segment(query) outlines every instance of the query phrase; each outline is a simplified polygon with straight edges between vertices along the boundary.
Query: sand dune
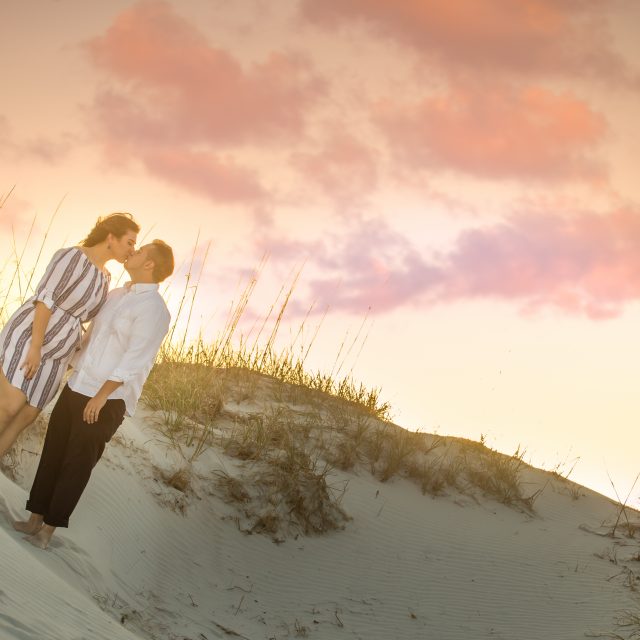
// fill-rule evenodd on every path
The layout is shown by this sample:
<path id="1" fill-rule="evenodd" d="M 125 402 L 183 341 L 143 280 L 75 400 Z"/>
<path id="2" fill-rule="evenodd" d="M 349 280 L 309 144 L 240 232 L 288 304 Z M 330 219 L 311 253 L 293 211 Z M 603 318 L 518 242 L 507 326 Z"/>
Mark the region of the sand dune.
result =
<path id="1" fill-rule="evenodd" d="M 49 550 L 41 551 L 28 544 L 11 528 L 11 520 L 24 515 L 23 507 L 37 461 L 35 429 L 26 442 L 14 480 L 0 474 L 0 568 L 0 639 L 34 640 L 166 638 L 197 640 L 220 638 L 416 639 L 459 640 L 490 638 L 508 640 L 571 640 L 614 630 L 619 611 L 640 611 L 634 588 L 638 545 L 620 532 L 615 538 L 607 536 L 617 508 L 610 500 L 583 488 L 579 490 L 547 472 L 526 468 L 521 478 L 529 494 L 544 486 L 531 513 L 482 496 L 451 491 L 440 497 L 425 496 L 413 482 L 397 476 L 383 484 L 362 467 L 352 472 L 332 471 L 330 481 L 339 487 L 348 482 L 341 505 L 351 519 L 340 529 L 323 535 L 293 536 L 276 545 L 269 535 L 243 534 L 235 506 L 224 501 L 211 480 L 213 471 L 223 469 L 231 475 L 245 473 L 249 464 L 227 457 L 215 446 L 196 460 L 186 494 L 163 481 L 181 464 L 176 452 L 159 443 L 151 427 L 154 416 L 147 409 L 134 419 L 127 419 L 99 465 L 67 531 L 59 530 Z"/>

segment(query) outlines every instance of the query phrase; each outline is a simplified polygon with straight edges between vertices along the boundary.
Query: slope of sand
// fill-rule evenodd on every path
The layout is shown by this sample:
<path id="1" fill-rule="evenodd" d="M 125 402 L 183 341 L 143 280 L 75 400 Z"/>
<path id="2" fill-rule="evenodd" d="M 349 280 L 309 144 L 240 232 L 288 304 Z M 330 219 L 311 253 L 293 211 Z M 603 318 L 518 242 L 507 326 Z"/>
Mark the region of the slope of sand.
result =
<path id="1" fill-rule="evenodd" d="M 20 518 L 37 462 L 37 428 L 22 444 L 21 462 L 13 480 L 0 473 L 0 638 L 25 640 L 124 639 L 142 638 L 208 640 L 215 638 L 275 639 L 305 637 L 321 639 L 548 640 L 571 640 L 613 631 L 620 611 L 640 611 L 635 591 L 636 543 L 623 535 L 606 536 L 617 509 L 608 499 L 585 489 L 579 490 L 544 471 L 526 469 L 522 479 L 529 494 L 544 486 L 533 513 L 453 492 L 441 497 L 424 496 L 412 482 L 396 477 L 383 484 L 362 469 L 352 473 L 332 472 L 331 483 L 341 487 L 348 482 L 341 505 L 351 518 L 343 529 L 322 535 L 292 537 L 276 545 L 269 536 L 242 533 L 233 508 L 212 489 L 211 474 L 216 469 L 237 475 L 246 465 L 213 448 L 197 459 L 187 494 L 161 480 L 180 466 L 176 452 L 162 444 L 151 427 L 154 416 L 145 409 L 133 419 L 127 419 L 97 468 L 67 531 L 59 529 L 49 550 L 41 551 L 26 543 L 11 527 L 11 519 Z"/>

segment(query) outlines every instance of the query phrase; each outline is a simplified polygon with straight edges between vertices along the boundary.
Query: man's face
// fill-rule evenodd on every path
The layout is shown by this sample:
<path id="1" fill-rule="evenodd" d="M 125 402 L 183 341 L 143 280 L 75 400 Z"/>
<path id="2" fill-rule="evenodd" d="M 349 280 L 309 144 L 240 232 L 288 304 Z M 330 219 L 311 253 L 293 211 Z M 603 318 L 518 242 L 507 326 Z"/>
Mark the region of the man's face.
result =
<path id="1" fill-rule="evenodd" d="M 124 263 L 125 268 L 131 275 L 142 270 L 146 262 L 150 259 L 148 253 L 148 245 L 144 245 L 136 251 L 133 251 L 132 255 Z"/>
<path id="2" fill-rule="evenodd" d="M 123 263 L 135 252 L 135 246 L 137 238 L 137 233 L 133 231 L 128 231 L 120 238 L 113 237 L 110 243 L 111 249 L 114 253 L 114 257 L 118 262 Z"/>

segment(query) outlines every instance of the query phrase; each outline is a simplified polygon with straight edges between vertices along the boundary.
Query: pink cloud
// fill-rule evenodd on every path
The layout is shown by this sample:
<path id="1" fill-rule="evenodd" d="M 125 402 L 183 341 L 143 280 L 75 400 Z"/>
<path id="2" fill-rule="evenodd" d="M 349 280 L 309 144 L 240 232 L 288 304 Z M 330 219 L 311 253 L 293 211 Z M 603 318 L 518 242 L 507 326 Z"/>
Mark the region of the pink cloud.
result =
<path id="1" fill-rule="evenodd" d="M 342 24 L 361 24 L 384 36 L 409 46 L 439 61 L 448 67 L 480 73 L 527 73 L 590 75 L 606 80 L 630 81 L 631 75 L 626 64 L 611 48 L 606 15 L 613 10 L 610 4 L 595 0 L 458 0 L 449 3 L 435 0 L 302 0 L 301 16 L 312 23 L 333 29 Z"/>
<path id="2" fill-rule="evenodd" d="M 324 85 L 304 58 L 292 53 L 273 52 L 266 60 L 245 67 L 227 51 L 213 46 L 196 27 L 175 13 L 170 3 L 154 0 L 143 0 L 120 14 L 105 34 L 90 41 L 86 46 L 93 62 L 127 89 L 118 102 L 102 101 L 97 111 L 106 126 L 118 124 L 113 133 L 127 134 L 132 139 L 148 143 L 162 141 L 173 143 L 205 142 L 217 147 L 231 144 L 271 141 L 295 137 L 303 131 L 307 113 L 324 91 Z"/>
<path id="3" fill-rule="evenodd" d="M 151 173 L 172 183 L 220 202 L 234 203 L 263 202 L 269 198 L 268 192 L 261 184 L 255 173 L 235 163 L 232 159 L 221 158 L 211 152 L 200 152 L 178 149 L 158 149 L 142 155 L 142 162 Z"/>
<path id="4" fill-rule="evenodd" d="M 371 307 L 375 314 L 408 305 L 425 308 L 435 304 L 484 298 L 514 303 L 527 313 L 544 308 L 554 308 L 566 313 L 597 319 L 619 316 L 626 303 L 640 299 L 640 210 L 620 210 L 607 214 L 584 213 L 571 216 L 527 213 L 496 225 L 464 231 L 450 250 L 436 255 L 421 253 L 414 244 L 383 225 L 367 225 L 353 231 L 342 239 L 336 238 L 333 258 L 318 260 L 318 265 L 327 275 L 311 282 L 311 296 L 334 309 L 361 314 Z"/>
<path id="5" fill-rule="evenodd" d="M 15 160 L 34 159 L 51 164 L 64 158 L 70 151 L 72 147 L 72 136 L 67 133 L 55 137 L 40 135 L 26 139 L 21 139 L 15 133 L 6 117 L 0 115 L 0 155 Z"/>
<path id="6" fill-rule="evenodd" d="M 310 297 L 318 302 L 317 308 L 320 309 L 327 305 L 333 309 L 362 314 L 371 307 L 374 313 L 381 313 L 414 302 L 418 294 L 438 285 L 442 277 L 440 267 L 427 261 L 411 241 L 391 228 L 383 220 L 370 220 L 361 222 L 326 242 L 324 250 L 315 253 L 315 265 L 326 277 L 315 278 L 310 284 Z"/>
<path id="7" fill-rule="evenodd" d="M 540 87 L 515 88 L 507 85 L 485 84 L 479 86 L 467 84 L 458 86 L 444 93 L 426 98 L 420 102 L 407 104 L 388 100 L 374 106 L 373 118 L 398 158 L 407 169 L 433 168 L 454 170 L 483 178 L 557 181 L 570 179 L 601 180 L 606 176 L 605 166 L 590 154 L 603 139 L 607 129 L 604 119 L 584 102 L 569 94 L 559 94 Z"/>
<path id="8" fill-rule="evenodd" d="M 640 237 L 640 210 L 620 210 L 605 215 L 587 214 L 573 216 L 527 215 L 493 227 L 468 231 L 459 236 L 456 248 L 447 256 L 444 285 L 436 296 L 439 301 L 480 296 L 509 299 L 521 299 L 531 310 L 543 306 L 554 306 L 570 313 L 584 314 L 592 318 L 611 317 L 619 314 L 624 304 L 640 297 L 640 256 L 636 250 Z"/>
<path id="9" fill-rule="evenodd" d="M 361 202 L 376 189 L 378 178 L 375 150 L 365 145 L 348 133 L 333 131 L 326 140 L 320 150 L 313 152 L 300 152 L 292 155 L 291 160 L 293 166 L 307 183 L 321 192 L 341 209 L 348 208 Z"/>

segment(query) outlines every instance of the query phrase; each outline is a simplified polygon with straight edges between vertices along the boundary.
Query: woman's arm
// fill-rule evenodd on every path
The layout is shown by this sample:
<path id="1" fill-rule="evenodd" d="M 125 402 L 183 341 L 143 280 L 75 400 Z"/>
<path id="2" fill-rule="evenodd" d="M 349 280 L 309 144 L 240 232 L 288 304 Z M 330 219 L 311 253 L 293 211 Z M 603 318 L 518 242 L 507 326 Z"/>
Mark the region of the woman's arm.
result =
<path id="1" fill-rule="evenodd" d="M 20 367 L 23 371 L 23 374 L 26 379 L 31 379 L 35 374 L 40 365 L 41 359 L 41 351 L 47 326 L 52 313 L 51 309 L 44 302 L 38 301 L 35 304 L 35 313 L 32 328 L 31 344 L 24 361 Z"/>
<path id="2" fill-rule="evenodd" d="M 33 299 L 35 310 L 30 347 L 24 360 L 20 366 L 26 379 L 32 379 L 41 364 L 41 352 L 47 326 L 57 299 L 67 284 L 70 275 L 80 258 L 80 252 L 72 248 L 64 248 L 56 251 L 36 289 L 35 295 Z"/>

